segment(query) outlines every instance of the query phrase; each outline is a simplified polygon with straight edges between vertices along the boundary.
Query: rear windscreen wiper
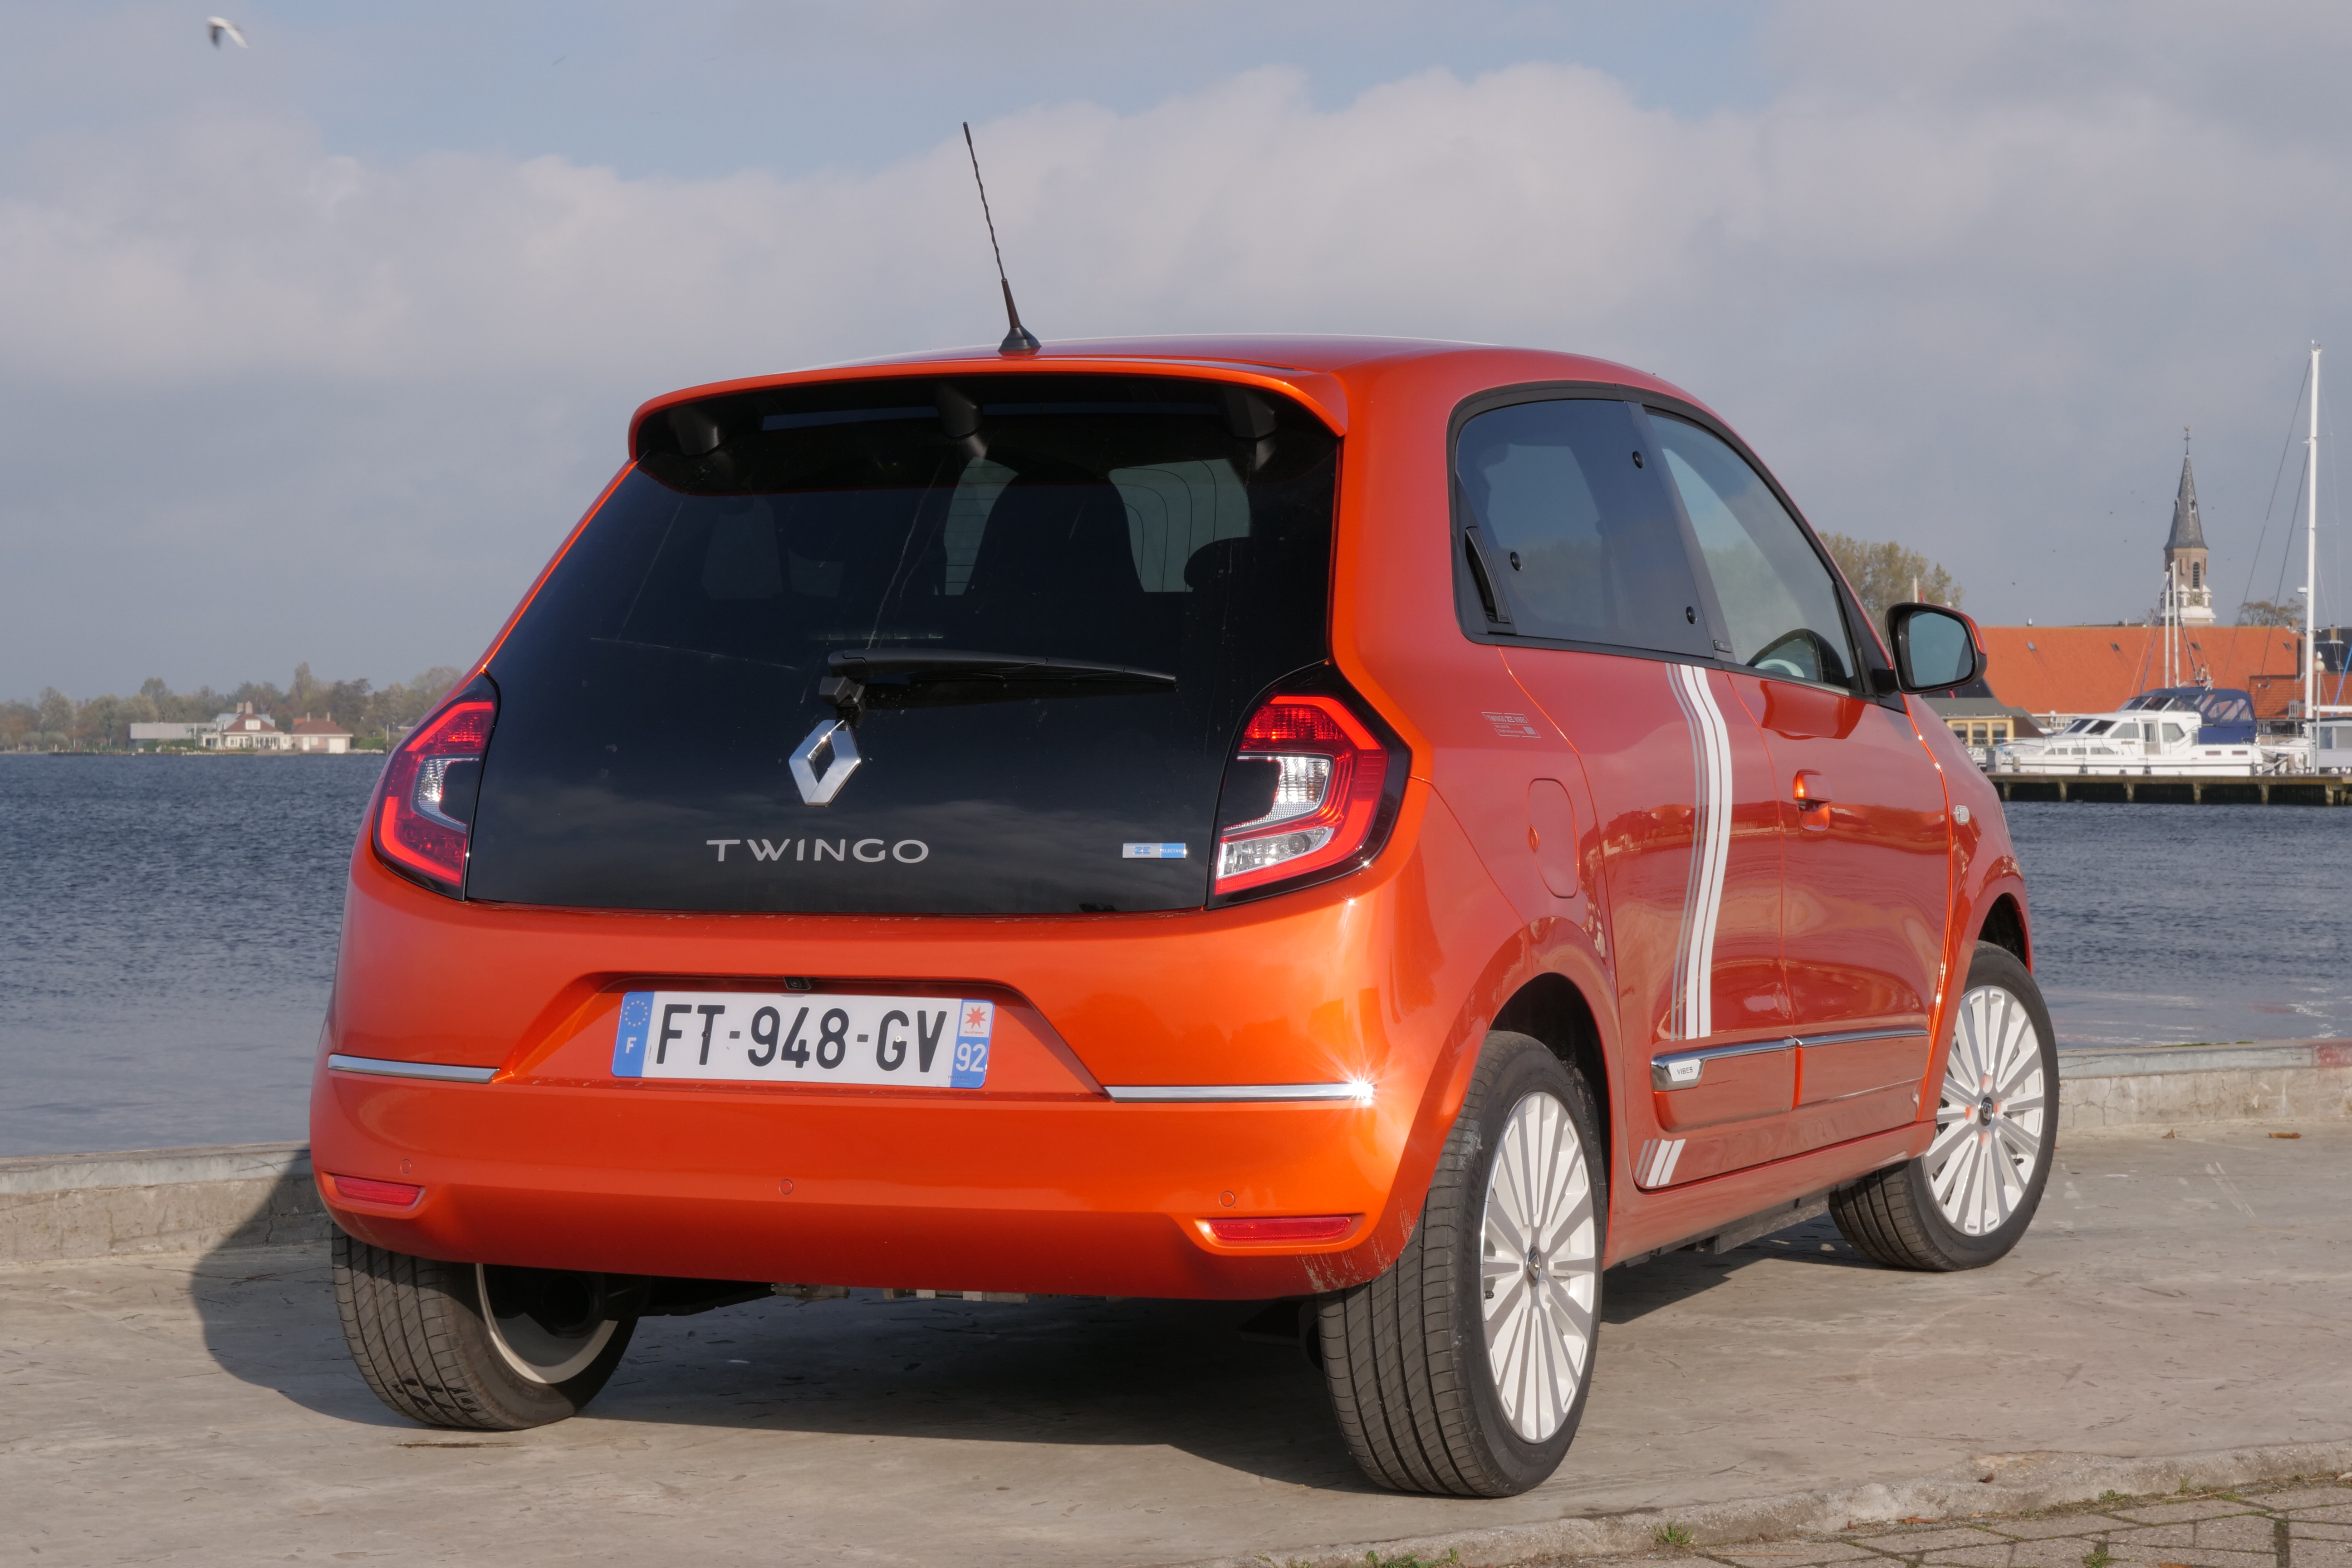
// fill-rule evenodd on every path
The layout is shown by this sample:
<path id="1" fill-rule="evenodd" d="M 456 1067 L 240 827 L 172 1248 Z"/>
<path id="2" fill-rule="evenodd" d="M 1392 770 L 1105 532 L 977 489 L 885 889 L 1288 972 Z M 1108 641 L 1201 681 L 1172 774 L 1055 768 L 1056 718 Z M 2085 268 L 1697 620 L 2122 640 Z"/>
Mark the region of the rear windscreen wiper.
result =
<path id="1" fill-rule="evenodd" d="M 1178 678 L 1166 672 L 1095 661 L 922 647 L 881 647 L 833 651 L 827 658 L 828 675 L 818 681 L 817 693 L 852 724 L 867 707 L 892 708 L 1008 700 L 1044 696 L 1129 695 L 1173 690 Z"/>

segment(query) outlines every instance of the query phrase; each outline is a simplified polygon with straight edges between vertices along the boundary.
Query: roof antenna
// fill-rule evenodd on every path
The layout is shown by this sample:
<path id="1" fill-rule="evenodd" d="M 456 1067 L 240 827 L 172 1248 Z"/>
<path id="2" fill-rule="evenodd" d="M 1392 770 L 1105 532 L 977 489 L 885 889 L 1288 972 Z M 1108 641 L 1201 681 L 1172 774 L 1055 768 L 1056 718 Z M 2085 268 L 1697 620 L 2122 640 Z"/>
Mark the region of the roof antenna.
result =
<path id="1" fill-rule="evenodd" d="M 1009 330 L 1000 345 L 1000 354 L 1025 355 L 1037 353 L 1041 346 L 1040 341 L 1022 324 L 1003 268 L 1001 255 L 971 132 L 968 122 L 963 122 L 962 127 L 982 204 L 1008 316 Z"/>

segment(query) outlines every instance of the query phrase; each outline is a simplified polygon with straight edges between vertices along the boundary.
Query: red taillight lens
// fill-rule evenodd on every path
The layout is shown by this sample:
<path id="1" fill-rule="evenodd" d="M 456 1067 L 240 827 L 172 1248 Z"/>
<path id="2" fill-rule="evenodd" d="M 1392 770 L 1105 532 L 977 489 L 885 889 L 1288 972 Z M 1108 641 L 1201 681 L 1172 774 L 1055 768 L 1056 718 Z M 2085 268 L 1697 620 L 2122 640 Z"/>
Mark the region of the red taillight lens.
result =
<path id="1" fill-rule="evenodd" d="M 420 1199 L 423 1190 L 421 1185 L 368 1178 L 334 1174 L 330 1178 L 338 1195 L 346 1199 L 404 1207 L 412 1206 Z"/>
<path id="2" fill-rule="evenodd" d="M 1247 796 L 1255 815 L 1220 826 L 1212 893 L 1225 896 L 1352 867 L 1378 847 L 1377 834 L 1384 831 L 1404 762 L 1402 748 L 1381 739 L 1347 703 L 1328 693 L 1303 693 L 1270 698 L 1251 716 L 1229 768 L 1228 799 Z"/>
<path id="3" fill-rule="evenodd" d="M 1345 1236 L 1353 1225 L 1352 1215 L 1327 1215 L 1256 1218 L 1213 1218 L 1206 1223 L 1213 1238 L 1223 1243 L 1308 1243 L 1336 1240 Z"/>
<path id="4" fill-rule="evenodd" d="M 497 691 L 486 675 L 479 677 L 424 722 L 394 753 L 385 770 L 372 812 L 373 842 L 376 854 L 396 870 L 447 896 L 461 897 L 479 768 L 497 715 Z"/>

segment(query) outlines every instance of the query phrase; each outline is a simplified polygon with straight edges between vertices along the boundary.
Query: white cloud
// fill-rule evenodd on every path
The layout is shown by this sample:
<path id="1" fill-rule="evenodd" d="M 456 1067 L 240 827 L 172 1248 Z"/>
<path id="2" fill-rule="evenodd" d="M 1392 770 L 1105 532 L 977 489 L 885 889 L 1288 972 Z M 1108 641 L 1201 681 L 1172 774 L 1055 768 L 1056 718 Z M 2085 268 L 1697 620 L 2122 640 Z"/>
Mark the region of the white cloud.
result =
<path id="1" fill-rule="evenodd" d="M 2304 339 L 2344 317 L 2342 188 L 2347 143 L 2226 85 L 2251 79 L 2226 47 L 2200 77 L 2181 22 L 2166 78 L 2036 11 L 1915 26 L 1798 9 L 1776 46 L 1804 64 L 1762 108 L 1692 119 L 1645 107 L 1602 73 L 1533 63 L 1465 80 L 1432 70 L 1318 109 L 1293 72 L 1255 70 L 1132 115 L 1061 103 L 975 127 L 1024 314 L 1046 337 L 1198 330 L 1365 331 L 1512 341 L 1622 357 L 1679 380 L 1744 428 L 1823 527 L 1912 542 L 1956 567 L 1981 612 L 2050 619 L 2136 615 L 2152 585 L 2182 421 L 2193 421 L 2225 594 L 2244 566 Z M 95 623 L 61 593 L 0 628 L 0 688 L 233 679 L 294 660 L 387 679 L 476 647 L 620 453 L 626 409 L 668 384 L 997 335 L 994 282 L 960 139 L 871 174 L 636 180 L 562 161 L 448 153 L 382 167 L 330 153 L 304 123 L 194 112 L 155 130 L 46 144 L 0 221 L 0 395 L 10 412 L 0 545 L 46 578 L 98 583 L 128 616 Z M 264 584 L 284 607 L 268 618 L 224 624 L 205 600 L 239 580 Z M 2070 66 L 2032 80 L 2036 40 Z M 2344 52 L 2325 21 L 2309 48 Z"/>

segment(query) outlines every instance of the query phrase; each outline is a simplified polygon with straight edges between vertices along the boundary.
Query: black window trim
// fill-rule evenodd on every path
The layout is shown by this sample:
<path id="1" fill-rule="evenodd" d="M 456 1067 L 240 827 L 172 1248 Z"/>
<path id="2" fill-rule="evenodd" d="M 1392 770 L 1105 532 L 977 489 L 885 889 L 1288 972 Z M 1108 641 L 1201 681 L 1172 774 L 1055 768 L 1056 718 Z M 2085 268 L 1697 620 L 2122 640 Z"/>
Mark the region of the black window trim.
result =
<path id="1" fill-rule="evenodd" d="M 1680 398 L 1622 384 L 1591 380 L 1514 384 L 1487 389 L 1459 401 L 1447 422 L 1444 459 L 1448 494 L 1449 540 L 1457 626 L 1466 639 L 1477 644 L 1600 653 L 1669 663 L 1703 664 L 1750 676 L 1860 698 L 1899 710 L 1904 699 L 1893 687 L 1893 668 L 1883 644 L 1812 526 L 1768 467 L 1739 437 L 1706 410 Z M 1465 542 L 1474 521 L 1467 516 L 1455 467 L 1458 437 L 1469 420 L 1496 409 L 1528 403 L 1570 400 L 1605 400 L 1630 403 L 1643 418 L 1653 411 L 1687 421 L 1720 439 L 1758 475 L 1797 525 L 1832 582 L 1849 639 L 1862 666 L 1853 685 L 1815 682 L 1762 671 L 1718 653 L 1713 658 L 1627 645 L 1534 636 L 1488 625 L 1469 570 Z M 1667 483 L 1708 624 L 1710 643 L 1727 647 L 1720 608 L 1678 491 Z"/>

